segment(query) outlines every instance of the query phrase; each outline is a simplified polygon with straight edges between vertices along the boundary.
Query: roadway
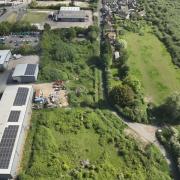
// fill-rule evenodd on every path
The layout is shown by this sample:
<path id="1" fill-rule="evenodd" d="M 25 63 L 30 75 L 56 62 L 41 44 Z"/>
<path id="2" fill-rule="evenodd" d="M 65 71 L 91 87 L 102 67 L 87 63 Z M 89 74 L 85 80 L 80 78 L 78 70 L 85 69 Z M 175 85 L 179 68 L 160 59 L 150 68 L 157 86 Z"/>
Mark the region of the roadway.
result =
<path id="1" fill-rule="evenodd" d="M 23 11 L 22 10 L 27 8 L 28 3 L 26 2 L 21 4 L 10 6 L 11 7 L 6 7 L 7 10 L 6 13 L 5 13 L 1 16 L 0 17 L 0 22 L 6 21 L 9 15 L 10 15 L 14 12 L 16 12 L 18 14 L 17 18 L 20 19 L 19 15 L 22 17 L 23 14 L 22 13 Z"/>

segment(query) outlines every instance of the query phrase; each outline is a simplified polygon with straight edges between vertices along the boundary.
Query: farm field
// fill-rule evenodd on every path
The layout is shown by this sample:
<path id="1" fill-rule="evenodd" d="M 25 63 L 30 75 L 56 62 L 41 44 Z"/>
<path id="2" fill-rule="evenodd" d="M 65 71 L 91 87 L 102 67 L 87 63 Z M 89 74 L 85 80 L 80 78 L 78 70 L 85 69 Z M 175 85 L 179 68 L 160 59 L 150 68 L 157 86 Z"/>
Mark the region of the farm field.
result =
<path id="1" fill-rule="evenodd" d="M 30 12 L 26 12 L 28 13 L 24 15 L 21 20 L 24 21 L 26 21 L 30 23 L 41 23 L 45 21 L 46 21 L 46 20 L 48 16 L 48 14 L 44 12 L 38 12 L 28 11 Z"/>
<path id="2" fill-rule="evenodd" d="M 158 179 L 159 175 L 163 179 L 170 180 L 167 164 L 163 157 L 157 149 L 151 145 L 144 146 L 139 144 L 129 137 L 125 135 L 124 130 L 126 127 L 120 119 L 115 116 L 109 111 L 94 110 L 87 108 L 73 108 L 68 110 L 62 109 L 49 110 L 33 111 L 32 128 L 27 139 L 21 173 L 19 179 L 23 180 L 32 179 L 96 179 L 101 180 L 122 178 L 125 179 L 140 179 L 144 180 L 148 178 L 150 180 Z"/>
<path id="3" fill-rule="evenodd" d="M 162 103 L 163 100 L 174 92 L 180 90 L 180 72 L 177 67 L 173 65 L 170 55 L 167 51 L 163 44 L 159 41 L 157 37 L 151 33 L 145 32 L 143 36 L 136 34 L 137 33 L 127 32 L 123 37 L 127 42 L 127 48 L 129 56 L 128 64 L 130 68 L 130 74 L 134 75 L 141 80 L 143 86 L 145 90 L 145 94 L 147 101 L 153 102 L 157 104 Z"/>

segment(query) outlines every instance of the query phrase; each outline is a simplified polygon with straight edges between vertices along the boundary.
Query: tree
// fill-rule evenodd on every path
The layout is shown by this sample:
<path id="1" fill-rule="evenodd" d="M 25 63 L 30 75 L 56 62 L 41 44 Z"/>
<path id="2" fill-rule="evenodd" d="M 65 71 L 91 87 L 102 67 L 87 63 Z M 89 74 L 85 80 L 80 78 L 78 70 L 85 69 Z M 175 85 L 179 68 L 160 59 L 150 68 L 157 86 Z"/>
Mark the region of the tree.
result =
<path id="1" fill-rule="evenodd" d="M 110 67 L 112 64 L 112 57 L 107 53 L 106 53 L 102 55 L 103 63 L 104 61 L 104 66 Z"/>
<path id="2" fill-rule="evenodd" d="M 53 58 L 54 56 L 55 60 L 59 61 L 64 62 L 70 61 L 70 62 L 74 61 L 74 60 L 76 56 L 76 52 L 74 50 L 73 46 L 69 45 L 61 40 L 57 41 L 54 45 L 53 50 Z"/>
<path id="3" fill-rule="evenodd" d="M 132 89 L 132 88 L 127 85 L 118 85 L 120 86 L 116 86 L 110 91 L 109 96 L 109 98 L 112 103 L 113 104 L 115 105 L 116 104 L 122 107 L 130 106 L 133 105 L 135 99 L 135 95 Z"/>
<path id="4" fill-rule="evenodd" d="M 176 93 L 166 99 L 165 103 L 160 106 L 161 107 L 156 108 L 156 112 L 159 118 L 160 119 L 165 122 L 174 123 L 180 122 L 180 93 Z"/>
<path id="5" fill-rule="evenodd" d="M 50 31 L 51 30 L 51 26 L 47 23 L 45 23 L 44 26 L 44 31 Z"/>
<path id="6" fill-rule="evenodd" d="M 76 36 L 76 32 L 74 28 L 69 28 L 68 30 L 67 28 L 66 38 L 70 40 L 74 39 Z"/>
<path id="7" fill-rule="evenodd" d="M 119 75 L 121 79 L 124 79 L 128 74 L 129 70 L 129 66 L 125 64 L 124 64 L 120 66 L 119 71 Z"/>
<path id="8" fill-rule="evenodd" d="M 87 36 L 89 40 L 93 42 L 94 40 L 95 42 L 98 36 L 99 30 L 97 26 L 90 26 L 88 29 Z"/>

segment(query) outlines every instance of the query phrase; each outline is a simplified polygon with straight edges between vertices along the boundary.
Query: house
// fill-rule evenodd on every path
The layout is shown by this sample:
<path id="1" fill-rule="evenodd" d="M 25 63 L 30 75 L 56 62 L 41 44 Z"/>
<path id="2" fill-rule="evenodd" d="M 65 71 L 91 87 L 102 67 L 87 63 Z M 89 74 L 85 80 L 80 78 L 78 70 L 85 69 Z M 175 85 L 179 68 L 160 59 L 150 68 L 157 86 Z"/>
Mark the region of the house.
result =
<path id="1" fill-rule="evenodd" d="M 25 141 L 26 136 L 29 126 L 29 122 L 31 114 L 31 105 L 33 93 L 33 89 L 32 86 L 28 85 L 15 85 L 13 86 L 7 86 L 2 96 L 0 103 L 0 179 L 15 179 L 18 173 L 19 167 L 20 162 L 22 157 L 22 153 Z"/>
<path id="2" fill-rule="evenodd" d="M 11 57 L 11 51 L 9 50 L 0 50 L 0 71 L 2 71 L 6 69 L 7 69 L 9 61 Z"/>
<path id="3" fill-rule="evenodd" d="M 55 21 L 68 22 L 83 22 L 89 17 L 87 17 L 85 12 L 84 10 L 80 10 L 80 8 L 78 7 L 61 7 L 59 11 L 59 13 L 54 15 L 54 19 Z"/>
<path id="4" fill-rule="evenodd" d="M 18 64 L 15 68 L 14 73 L 13 71 L 12 78 L 13 80 L 18 82 L 21 83 L 29 83 L 34 82 L 36 81 L 38 76 L 39 66 L 38 64 Z"/>

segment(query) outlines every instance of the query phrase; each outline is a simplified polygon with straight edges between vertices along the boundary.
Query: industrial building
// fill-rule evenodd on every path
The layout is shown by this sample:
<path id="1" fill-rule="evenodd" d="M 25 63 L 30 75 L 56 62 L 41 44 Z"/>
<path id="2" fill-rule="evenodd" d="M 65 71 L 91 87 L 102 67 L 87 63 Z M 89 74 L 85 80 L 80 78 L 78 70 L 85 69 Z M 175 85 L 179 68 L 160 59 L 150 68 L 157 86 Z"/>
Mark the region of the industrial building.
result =
<path id="1" fill-rule="evenodd" d="M 33 90 L 32 86 L 28 85 L 16 85 L 14 86 L 7 86 L 2 96 L 0 103 L 0 179 L 14 179 L 17 175 L 23 151 L 23 148 L 25 141 L 26 134 L 29 127 L 29 123 L 31 114 L 31 106 L 33 94 Z"/>
<path id="2" fill-rule="evenodd" d="M 84 10 L 80 10 L 80 8 L 78 7 L 61 7 L 59 11 L 59 13 L 54 15 L 54 19 L 55 21 L 68 22 L 83 22 L 89 17 L 87 17 L 85 12 Z"/>
<path id="3" fill-rule="evenodd" d="M 0 71 L 2 71 L 6 69 L 8 65 L 9 61 L 11 57 L 11 51 L 9 50 L 0 50 Z"/>
<path id="4" fill-rule="evenodd" d="M 12 75 L 12 79 L 20 83 L 28 83 L 35 82 L 37 80 L 39 69 L 39 65 L 37 64 L 18 64 L 15 68 L 15 69 Z"/>

